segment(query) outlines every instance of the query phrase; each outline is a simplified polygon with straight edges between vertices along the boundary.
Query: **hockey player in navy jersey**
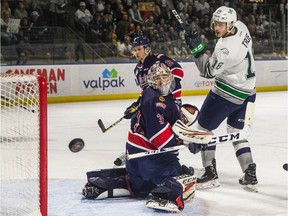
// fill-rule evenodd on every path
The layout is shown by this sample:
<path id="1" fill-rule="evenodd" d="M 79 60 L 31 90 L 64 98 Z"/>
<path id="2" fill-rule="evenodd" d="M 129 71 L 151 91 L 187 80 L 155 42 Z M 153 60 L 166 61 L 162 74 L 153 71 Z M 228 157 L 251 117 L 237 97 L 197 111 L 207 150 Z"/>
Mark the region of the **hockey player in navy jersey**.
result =
<path id="1" fill-rule="evenodd" d="M 191 202 L 195 196 L 196 177 L 193 169 L 180 164 L 177 151 L 160 153 L 143 157 L 126 160 L 126 168 L 122 168 L 87 172 L 88 182 L 83 190 L 83 195 L 87 198 L 96 199 L 121 196 L 146 197 L 150 194 L 146 202 L 146 207 L 172 212 L 176 212 L 183 210 L 185 203 Z M 132 154 L 165 148 L 175 146 L 181 143 L 171 130 L 172 125 L 179 119 L 179 110 L 172 95 L 173 76 L 169 68 L 163 63 L 156 63 L 150 67 L 147 77 L 147 82 L 148 86 L 143 90 L 139 108 L 132 117 L 131 124 L 126 145 L 126 154 Z"/>
<path id="2" fill-rule="evenodd" d="M 197 123 L 193 125 L 193 129 L 208 131 L 214 131 L 227 117 L 227 133 L 237 132 L 243 129 L 245 123 L 252 120 L 256 95 L 255 85 L 256 81 L 254 60 L 252 52 L 252 39 L 246 26 L 241 21 L 237 21 L 237 15 L 235 9 L 224 6 L 220 6 L 213 14 L 211 21 L 211 27 L 218 38 L 213 54 L 210 58 L 205 52 L 205 46 L 199 34 L 195 34 L 194 37 L 186 35 L 186 42 L 195 58 L 195 62 L 200 72 L 200 76 L 207 78 L 215 78 L 215 84 L 203 103 Z M 251 149 L 247 140 L 243 139 L 238 141 L 232 142 L 235 152 L 237 158 L 244 175 L 238 182 L 245 188 L 250 191 L 257 192 L 257 188 L 255 186 L 258 182 L 256 176 L 256 165 L 253 161 Z M 215 156 L 216 146 L 207 148 L 201 152 L 202 158 L 202 163 L 205 168 L 205 172 L 202 177 L 197 179 L 197 189 L 202 189 L 220 186 L 217 173 Z M 193 140 L 189 139 L 187 141 L 191 142 Z"/>
<path id="3" fill-rule="evenodd" d="M 147 77 L 148 71 L 151 66 L 156 63 L 164 63 L 171 71 L 174 77 L 171 85 L 172 93 L 175 102 L 181 107 L 181 89 L 182 91 L 181 81 L 184 75 L 182 68 L 176 61 L 167 56 L 163 54 L 157 53 L 152 53 L 150 45 L 150 41 L 146 36 L 141 36 L 133 39 L 132 44 L 132 48 L 135 58 L 139 61 L 136 66 L 134 70 L 135 75 L 138 83 L 142 90 L 148 87 Z M 130 119 L 134 113 L 138 106 L 141 99 L 141 94 L 137 101 L 133 103 L 125 110 L 124 115 L 126 119 Z"/>

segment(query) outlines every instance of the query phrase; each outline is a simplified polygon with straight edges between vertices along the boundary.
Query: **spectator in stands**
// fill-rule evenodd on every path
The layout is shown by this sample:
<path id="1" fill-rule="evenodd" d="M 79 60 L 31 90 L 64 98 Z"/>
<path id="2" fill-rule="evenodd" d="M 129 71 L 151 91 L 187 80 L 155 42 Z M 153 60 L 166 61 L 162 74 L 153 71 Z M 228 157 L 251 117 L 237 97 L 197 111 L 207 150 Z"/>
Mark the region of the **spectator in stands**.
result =
<path id="1" fill-rule="evenodd" d="M 197 12 L 195 6 L 194 8 L 193 2 L 192 2 L 188 4 L 186 13 L 188 16 L 187 21 L 190 22 L 192 21 L 192 17 L 195 16 L 197 16 Z"/>
<path id="2" fill-rule="evenodd" d="M 105 9 L 105 2 L 101 0 L 95 0 L 95 3 L 93 7 L 92 12 L 95 13 L 103 14 L 103 13 Z"/>
<path id="3" fill-rule="evenodd" d="M 208 0 L 199 0 L 198 4 L 196 5 L 195 6 L 196 10 L 198 14 L 198 16 L 202 16 L 209 13 L 209 10 L 210 6 L 208 2 L 206 1 Z"/>
<path id="4" fill-rule="evenodd" d="M 131 24 L 129 20 L 128 19 L 128 14 L 126 13 L 124 13 L 122 17 L 122 20 L 121 20 L 117 23 L 116 32 L 118 40 L 122 43 L 124 42 L 124 35 L 128 35 L 130 31 L 130 24 Z"/>
<path id="5" fill-rule="evenodd" d="M 124 42 L 119 45 L 118 50 L 118 56 L 125 60 L 126 61 L 128 61 L 134 57 L 132 51 L 132 45 L 130 44 L 130 40 L 131 40 L 129 36 L 127 35 L 125 35 L 124 38 Z"/>
<path id="6" fill-rule="evenodd" d="M 14 15 L 14 18 L 17 19 L 22 19 L 24 17 L 28 17 L 28 13 L 25 7 L 25 4 L 24 3 L 19 1 L 13 15 Z"/>
<path id="7" fill-rule="evenodd" d="M 202 33 L 203 34 L 204 34 L 206 38 L 209 38 L 207 39 L 211 40 L 215 39 L 215 36 L 213 32 L 210 27 L 210 18 L 207 14 L 205 15 L 204 16 L 202 20 L 199 24 L 200 29 L 201 27 Z"/>
<path id="8" fill-rule="evenodd" d="M 102 40 L 103 26 L 102 18 L 100 14 L 99 13 L 95 13 L 91 22 L 90 23 L 89 27 L 91 32 L 91 37 L 90 41 L 93 43 L 97 43 Z"/>
<path id="9" fill-rule="evenodd" d="M 134 2 L 132 6 L 133 7 L 129 9 L 128 12 L 130 15 L 132 19 L 132 20 L 134 23 L 143 24 L 144 21 L 138 8 L 137 3 Z"/>
<path id="10" fill-rule="evenodd" d="M 66 13 L 65 8 L 65 7 L 68 3 L 68 0 L 49 0 L 50 2 L 49 6 L 48 19 L 49 24 L 53 26 L 65 26 L 65 19 L 64 17 Z"/>
<path id="11" fill-rule="evenodd" d="M 44 40 L 46 40 L 45 36 L 46 36 L 45 32 L 47 31 L 47 27 L 45 22 L 42 19 L 37 11 L 33 11 L 31 14 L 30 19 L 30 29 L 28 29 L 30 32 L 30 42 L 32 43 L 36 43 L 47 42 Z"/>
<path id="12" fill-rule="evenodd" d="M 10 18 L 12 15 L 11 8 L 10 8 L 8 0 L 2 0 L 1 3 L 1 18 L 3 18 L 4 11 L 7 15 L 8 12 Z"/>
<path id="13" fill-rule="evenodd" d="M 168 30 L 168 35 L 167 33 L 168 38 L 172 41 L 174 41 L 178 40 L 179 37 L 177 32 L 175 30 L 173 26 L 170 26 Z"/>
<path id="14" fill-rule="evenodd" d="M 23 17 L 20 22 L 19 30 L 18 35 L 18 37 L 19 41 L 23 39 L 25 37 L 29 38 L 30 24 L 29 18 L 27 17 Z"/>
<path id="15" fill-rule="evenodd" d="M 1 19 L 1 32 L 6 32 L 7 30 L 9 21 L 11 17 L 10 13 L 7 11 L 3 11 Z"/>
<path id="16" fill-rule="evenodd" d="M 90 22 L 92 21 L 93 17 L 89 10 L 87 9 L 86 8 L 86 3 L 84 2 L 80 2 L 80 6 L 75 13 L 76 20 L 78 21 L 86 27 L 88 27 Z"/>
<path id="17" fill-rule="evenodd" d="M 41 18 L 42 17 L 44 16 L 43 11 L 40 5 L 39 5 L 37 0 L 32 0 L 32 1 L 31 3 L 27 9 L 28 14 L 30 14 L 34 11 L 37 11 Z"/>
<path id="18" fill-rule="evenodd" d="M 116 20 L 115 13 L 112 8 L 111 5 L 111 3 L 110 2 L 106 2 L 105 5 L 104 12 L 103 10 L 103 15 L 107 15 L 109 17 L 109 21 L 114 24 L 115 22 L 116 24 Z"/>
<path id="19" fill-rule="evenodd" d="M 19 44 L 16 49 L 18 57 L 17 60 L 16 64 L 18 65 L 22 65 L 26 64 L 29 58 L 29 54 L 35 55 L 35 54 L 29 42 L 29 39 L 26 37 L 24 37 L 23 40 L 20 41 Z"/>
<path id="20" fill-rule="evenodd" d="M 117 23 L 123 19 L 123 15 L 128 13 L 127 12 L 126 10 L 125 12 L 125 9 L 122 3 L 121 2 L 120 0 L 119 2 L 117 2 L 116 8 L 114 12 L 115 16 L 115 19 L 116 23 Z"/>

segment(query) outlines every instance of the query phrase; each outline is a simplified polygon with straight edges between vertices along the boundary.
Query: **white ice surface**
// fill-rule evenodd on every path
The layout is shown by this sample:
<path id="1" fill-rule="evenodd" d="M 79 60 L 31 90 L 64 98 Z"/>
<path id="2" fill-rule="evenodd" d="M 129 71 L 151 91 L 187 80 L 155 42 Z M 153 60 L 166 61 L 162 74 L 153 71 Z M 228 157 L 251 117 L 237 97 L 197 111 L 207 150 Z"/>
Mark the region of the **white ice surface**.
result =
<path id="1" fill-rule="evenodd" d="M 48 105 L 48 111 L 49 181 L 49 197 L 48 208 L 50 216 L 97 216 L 117 216 L 121 215 L 130 216 L 150 216 L 165 215 L 164 213 L 156 212 L 145 207 L 144 200 L 127 199 L 91 200 L 83 200 L 80 192 L 86 181 L 86 172 L 96 169 L 113 167 L 113 161 L 124 150 L 129 121 L 125 119 L 104 134 L 98 126 L 97 121 L 101 117 L 106 127 L 118 120 L 123 114 L 124 109 L 134 100 L 120 100 L 118 101 L 107 101 L 74 103 L 52 104 Z M 243 176 L 231 143 L 219 144 L 216 154 L 217 166 L 221 186 L 215 189 L 196 191 L 196 196 L 192 203 L 186 205 L 184 211 L 175 215 L 188 216 L 192 215 L 219 216 L 275 216 L 287 216 L 287 194 L 288 172 L 282 168 L 283 164 L 288 162 L 287 149 L 287 127 L 288 123 L 287 116 L 287 92 L 270 92 L 268 93 L 258 93 L 256 101 L 255 116 L 252 134 L 249 140 L 251 144 L 254 160 L 257 165 L 258 188 L 259 192 L 255 193 L 244 191 L 238 183 L 238 179 Z M 200 172 L 202 167 L 200 154 L 194 155 L 187 150 L 180 150 L 180 158 L 182 163 L 195 168 Z M 72 139 L 79 137 L 85 141 L 85 147 L 80 153 L 73 153 L 69 151 L 68 144 Z M 200 108 L 205 96 L 190 96 L 183 98 L 183 102 L 196 105 Z M 225 124 L 223 124 L 214 132 L 218 134 L 225 133 Z"/>

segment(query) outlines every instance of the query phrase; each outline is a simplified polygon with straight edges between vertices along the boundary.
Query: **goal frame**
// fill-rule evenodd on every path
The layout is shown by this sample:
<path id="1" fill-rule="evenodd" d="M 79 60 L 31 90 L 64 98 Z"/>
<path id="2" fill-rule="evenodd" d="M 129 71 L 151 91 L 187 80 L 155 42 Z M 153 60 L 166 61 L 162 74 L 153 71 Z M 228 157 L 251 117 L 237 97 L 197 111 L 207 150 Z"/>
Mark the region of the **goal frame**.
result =
<path id="1" fill-rule="evenodd" d="M 38 90 L 37 95 L 35 95 L 35 99 L 37 96 L 38 102 L 37 107 L 38 115 L 37 119 L 39 139 L 38 137 L 38 155 L 39 159 L 38 164 L 38 178 L 39 186 L 38 191 L 39 189 L 38 200 L 38 209 L 42 216 L 48 216 L 48 153 L 47 149 L 48 144 L 47 115 L 47 86 L 45 77 L 41 75 L 21 74 L 5 74 L 1 73 L 0 76 L 1 79 L 5 79 L 6 75 L 9 79 L 10 76 L 13 80 L 14 75 L 16 78 L 18 83 L 24 83 L 27 76 L 33 77 L 34 82 L 37 86 Z M 2 86 L 1 88 L 1 107 L 2 105 L 2 99 L 10 106 L 15 106 L 14 101 L 10 102 L 10 99 L 3 95 L 2 94 Z M 19 104 L 15 105 L 18 106 L 24 110 L 34 113 L 34 110 L 29 110 L 24 104 L 22 107 L 21 103 L 17 102 Z"/>

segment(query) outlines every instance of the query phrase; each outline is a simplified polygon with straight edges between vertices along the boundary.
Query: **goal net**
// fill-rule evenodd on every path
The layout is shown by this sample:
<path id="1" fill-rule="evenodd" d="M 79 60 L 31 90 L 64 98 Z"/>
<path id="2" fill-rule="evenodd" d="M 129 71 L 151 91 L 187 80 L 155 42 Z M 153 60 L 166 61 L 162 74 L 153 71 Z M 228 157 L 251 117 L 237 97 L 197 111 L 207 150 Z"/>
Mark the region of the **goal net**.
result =
<path id="1" fill-rule="evenodd" d="M 46 82 L 43 76 L 29 75 L 18 75 L 0 74 L 1 100 L 0 157 L 0 216 L 21 215 L 47 215 L 47 93 Z"/>

